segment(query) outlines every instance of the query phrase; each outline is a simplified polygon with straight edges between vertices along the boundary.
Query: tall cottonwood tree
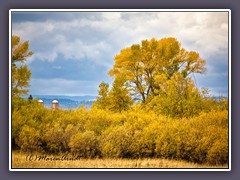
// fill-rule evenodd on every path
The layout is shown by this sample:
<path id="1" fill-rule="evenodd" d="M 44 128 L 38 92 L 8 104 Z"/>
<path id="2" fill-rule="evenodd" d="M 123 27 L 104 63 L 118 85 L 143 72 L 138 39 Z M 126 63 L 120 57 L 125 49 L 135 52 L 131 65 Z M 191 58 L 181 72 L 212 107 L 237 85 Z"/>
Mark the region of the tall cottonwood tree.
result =
<path id="1" fill-rule="evenodd" d="M 20 37 L 14 35 L 13 37 L 12 35 L 12 56 L 11 54 L 12 62 L 11 61 L 12 69 L 12 96 L 20 96 L 28 93 L 28 87 L 30 86 L 29 81 L 31 76 L 31 72 L 26 65 L 23 64 L 26 62 L 27 57 L 31 56 L 34 53 L 30 51 L 29 50 L 29 43 L 28 41 L 22 42 L 20 41 Z"/>
<path id="2" fill-rule="evenodd" d="M 189 75 L 193 73 L 204 73 L 206 69 L 204 64 L 206 63 L 204 59 L 200 58 L 199 53 L 192 51 L 188 51 L 181 47 L 180 42 L 175 38 L 170 37 L 157 40 L 153 38 L 150 40 L 144 40 L 139 44 L 135 44 L 130 47 L 121 50 L 120 54 L 116 55 L 114 59 L 115 63 L 113 67 L 109 72 L 109 75 L 116 78 L 118 76 L 125 76 L 129 89 L 132 93 L 133 96 L 142 100 L 142 102 L 146 102 L 151 97 L 158 96 L 164 92 L 164 83 L 161 83 L 169 80 L 173 78 L 176 73 L 180 73 L 184 79 L 189 78 Z"/>

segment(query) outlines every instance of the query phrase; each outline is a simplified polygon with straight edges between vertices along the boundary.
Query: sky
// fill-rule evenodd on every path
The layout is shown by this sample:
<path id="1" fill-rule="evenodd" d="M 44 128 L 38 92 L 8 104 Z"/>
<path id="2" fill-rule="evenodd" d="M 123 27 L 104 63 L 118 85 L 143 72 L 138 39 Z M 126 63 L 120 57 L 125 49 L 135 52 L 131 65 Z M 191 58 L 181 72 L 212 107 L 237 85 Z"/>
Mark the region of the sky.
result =
<path id="1" fill-rule="evenodd" d="M 193 78 L 197 87 L 205 87 L 209 89 L 212 96 L 228 96 L 228 12 L 91 12 L 12 12 L 12 35 L 20 36 L 22 41 L 29 41 L 30 49 L 35 54 L 27 59 L 27 64 L 32 73 L 30 84 L 29 94 L 38 95 L 65 95 L 69 96 L 98 95 L 98 85 L 103 81 L 111 84 L 113 80 L 107 73 L 113 67 L 114 61 L 114 57 L 119 54 L 121 49 L 129 47 L 133 44 L 140 44 L 142 40 L 154 38 L 159 39 L 166 37 L 174 37 L 181 43 L 181 47 L 189 51 L 198 51 L 202 59 L 206 59 L 206 66 L 207 70 L 205 74 L 194 74 Z"/>

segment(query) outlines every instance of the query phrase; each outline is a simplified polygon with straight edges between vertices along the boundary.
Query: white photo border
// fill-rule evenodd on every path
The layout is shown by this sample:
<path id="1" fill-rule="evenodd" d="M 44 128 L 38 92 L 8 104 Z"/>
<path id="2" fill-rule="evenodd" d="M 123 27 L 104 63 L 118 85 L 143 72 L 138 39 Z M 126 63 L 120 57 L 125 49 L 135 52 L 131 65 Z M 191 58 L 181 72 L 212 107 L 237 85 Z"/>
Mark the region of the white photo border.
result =
<path id="1" fill-rule="evenodd" d="M 9 171 L 231 171 L 231 10 L 229 9 L 10 9 L 9 12 Z M 228 117 L 228 137 L 229 141 L 228 145 L 229 157 L 228 168 L 12 168 L 12 147 L 11 143 L 12 131 L 12 114 L 11 107 L 12 103 L 11 90 L 11 53 L 12 23 L 12 12 L 228 12 L 228 98 L 229 102 Z"/>

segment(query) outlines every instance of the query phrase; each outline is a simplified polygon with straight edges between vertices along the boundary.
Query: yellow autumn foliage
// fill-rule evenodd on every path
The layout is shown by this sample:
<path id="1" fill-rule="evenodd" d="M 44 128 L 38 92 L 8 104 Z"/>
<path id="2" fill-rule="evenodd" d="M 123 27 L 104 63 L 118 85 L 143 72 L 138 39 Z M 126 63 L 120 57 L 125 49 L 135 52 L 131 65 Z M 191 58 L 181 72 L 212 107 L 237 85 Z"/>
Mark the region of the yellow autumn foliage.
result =
<path id="1" fill-rule="evenodd" d="M 42 107 L 35 100 L 31 101 L 27 101 L 22 99 L 14 99 L 13 103 L 12 118 L 12 143 L 13 149 L 18 149 L 24 152 L 42 152 L 50 154 L 71 153 L 86 158 L 150 158 L 165 158 L 170 159 L 185 160 L 196 163 L 223 164 L 228 163 L 228 110 L 221 108 L 207 112 L 200 112 L 198 116 L 179 118 L 173 118 L 156 113 L 152 110 L 146 110 L 141 104 L 135 104 L 132 109 L 120 113 L 107 110 L 99 109 L 95 106 L 90 109 L 81 108 L 74 110 L 61 110 L 53 111 Z"/>

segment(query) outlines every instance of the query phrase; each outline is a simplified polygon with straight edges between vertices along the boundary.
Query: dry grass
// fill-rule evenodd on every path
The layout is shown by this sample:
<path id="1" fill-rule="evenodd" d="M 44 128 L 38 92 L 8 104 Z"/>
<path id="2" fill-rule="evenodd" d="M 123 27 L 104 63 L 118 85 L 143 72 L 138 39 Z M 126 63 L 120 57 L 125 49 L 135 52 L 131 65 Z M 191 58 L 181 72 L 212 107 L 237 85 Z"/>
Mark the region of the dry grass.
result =
<path id="1" fill-rule="evenodd" d="M 40 155 L 35 156 L 37 155 L 32 156 L 32 161 L 29 160 L 29 158 L 28 154 L 13 152 L 12 155 L 12 168 L 228 168 L 227 165 L 219 166 L 202 165 L 191 163 L 184 161 L 171 160 L 161 159 L 85 159 L 71 160 L 67 161 L 67 160 L 62 161 L 58 159 L 59 160 L 49 160 L 52 158 L 60 158 L 63 156 L 53 156 L 51 155 L 45 156 L 50 159 L 43 159 L 39 160 Z M 70 158 L 70 156 L 66 157 Z"/>

